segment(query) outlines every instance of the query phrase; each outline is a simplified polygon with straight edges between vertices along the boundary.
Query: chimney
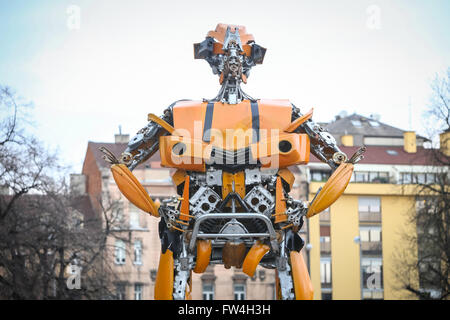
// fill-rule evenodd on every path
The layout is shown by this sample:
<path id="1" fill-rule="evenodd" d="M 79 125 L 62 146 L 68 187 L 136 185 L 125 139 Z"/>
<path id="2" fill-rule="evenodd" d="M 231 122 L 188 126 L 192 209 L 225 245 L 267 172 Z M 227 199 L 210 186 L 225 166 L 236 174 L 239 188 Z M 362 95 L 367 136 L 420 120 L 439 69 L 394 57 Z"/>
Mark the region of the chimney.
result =
<path id="1" fill-rule="evenodd" d="M 354 146 L 354 140 L 352 135 L 344 134 L 346 135 L 341 136 L 341 142 L 343 146 Z"/>
<path id="2" fill-rule="evenodd" d="M 128 143 L 129 141 L 129 134 L 115 134 L 115 142 L 116 144 L 123 143 Z"/>
<path id="3" fill-rule="evenodd" d="M 450 128 L 444 132 L 440 134 L 440 151 L 446 156 L 450 156 Z"/>
<path id="4" fill-rule="evenodd" d="M 404 151 L 408 153 L 416 153 L 417 151 L 416 137 L 416 133 L 413 131 L 406 131 L 403 133 L 404 139 Z"/>
<path id="5" fill-rule="evenodd" d="M 86 176 L 82 174 L 70 174 L 70 190 L 73 195 L 85 195 L 86 193 Z"/>

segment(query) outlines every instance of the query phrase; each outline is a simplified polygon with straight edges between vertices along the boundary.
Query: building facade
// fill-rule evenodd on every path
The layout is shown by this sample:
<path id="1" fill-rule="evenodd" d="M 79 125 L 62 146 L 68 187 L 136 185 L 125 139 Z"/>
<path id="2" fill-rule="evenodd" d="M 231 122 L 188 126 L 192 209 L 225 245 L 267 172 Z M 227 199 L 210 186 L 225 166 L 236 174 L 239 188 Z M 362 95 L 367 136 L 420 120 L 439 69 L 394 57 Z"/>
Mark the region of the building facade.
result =
<path id="1" fill-rule="evenodd" d="M 339 118 L 325 126 L 338 140 L 343 151 L 350 156 L 362 145 L 366 145 L 365 159 L 356 165 L 350 183 L 342 196 L 325 212 L 311 218 L 309 222 L 310 264 L 311 276 L 315 290 L 315 299 L 407 299 L 415 298 L 410 293 L 402 289 L 396 276 L 396 272 L 399 267 L 397 257 L 399 253 L 406 253 L 411 260 L 417 259 L 418 248 L 405 241 L 404 234 L 417 234 L 417 226 L 410 223 L 412 213 L 416 210 L 417 190 L 416 183 L 435 183 L 437 173 L 440 169 L 430 164 L 430 150 L 423 147 L 427 139 L 418 136 L 413 132 L 400 130 L 384 124 L 373 118 L 367 118 L 354 114 L 347 117 Z M 331 174 L 328 167 L 313 158 L 309 165 L 309 194 L 310 200 Z M 420 281 L 417 274 L 415 280 Z"/>

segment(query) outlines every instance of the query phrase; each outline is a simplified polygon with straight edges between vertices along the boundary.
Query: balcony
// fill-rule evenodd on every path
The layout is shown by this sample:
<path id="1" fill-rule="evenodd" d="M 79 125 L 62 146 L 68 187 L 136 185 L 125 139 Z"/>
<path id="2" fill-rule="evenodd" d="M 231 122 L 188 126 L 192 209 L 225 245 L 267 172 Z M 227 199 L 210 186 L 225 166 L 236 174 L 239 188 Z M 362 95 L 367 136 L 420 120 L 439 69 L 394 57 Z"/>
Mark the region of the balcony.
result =
<path id="1" fill-rule="evenodd" d="M 361 244 L 361 250 L 363 254 L 370 255 L 381 255 L 382 249 L 382 243 L 380 242 L 374 242 L 366 241 L 362 241 Z"/>
<path id="2" fill-rule="evenodd" d="M 321 255 L 322 253 L 327 254 L 331 253 L 331 242 L 321 242 L 320 245 L 320 249 Z"/>
<path id="3" fill-rule="evenodd" d="M 381 222 L 381 212 L 359 212 L 359 218 L 360 222 Z"/>
<path id="4" fill-rule="evenodd" d="M 328 210 L 326 211 L 324 211 L 319 214 L 320 223 L 321 222 L 329 222 L 330 220 L 330 211 Z"/>

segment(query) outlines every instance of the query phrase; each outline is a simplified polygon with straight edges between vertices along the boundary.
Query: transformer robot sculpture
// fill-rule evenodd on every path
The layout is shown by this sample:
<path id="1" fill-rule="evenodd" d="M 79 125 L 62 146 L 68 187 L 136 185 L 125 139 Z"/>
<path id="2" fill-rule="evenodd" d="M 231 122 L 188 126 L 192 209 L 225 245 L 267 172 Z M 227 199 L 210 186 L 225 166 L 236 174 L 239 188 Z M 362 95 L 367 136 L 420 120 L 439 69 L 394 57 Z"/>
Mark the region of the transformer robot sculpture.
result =
<path id="1" fill-rule="evenodd" d="M 192 272 L 201 273 L 211 264 L 222 264 L 227 268 L 233 266 L 253 277 L 257 265 L 276 270 L 276 290 L 278 299 L 313 299 L 313 288 L 301 252 L 304 242 L 298 234 L 304 220 L 326 209 L 343 193 L 350 180 L 354 164 L 362 159 L 363 148 L 359 149 L 350 159 L 339 149 L 333 137 L 311 120 L 312 110 L 304 114 L 287 100 L 274 100 L 254 99 L 242 91 L 240 84 L 246 82 L 252 67 L 263 62 L 266 49 L 256 44 L 252 35 L 247 34 L 244 26 L 218 24 L 215 31 L 210 31 L 204 41 L 193 46 L 195 59 L 205 59 L 220 78 L 221 89 L 214 99 L 199 101 L 181 100 L 170 105 L 161 117 L 149 114 L 149 122 L 131 141 L 119 160 L 105 148 L 101 148 L 105 159 L 110 163 L 113 176 L 120 190 L 127 199 L 144 211 L 160 219 L 159 228 L 161 252 L 155 287 L 155 299 L 190 299 Z M 177 169 L 172 178 L 180 196 L 155 203 L 131 172 L 136 166 L 150 158 L 159 149 L 162 166 Z M 308 163 L 310 152 L 331 167 L 333 174 L 311 202 L 294 199 L 288 194 L 293 186 L 294 176 L 287 167 Z"/>

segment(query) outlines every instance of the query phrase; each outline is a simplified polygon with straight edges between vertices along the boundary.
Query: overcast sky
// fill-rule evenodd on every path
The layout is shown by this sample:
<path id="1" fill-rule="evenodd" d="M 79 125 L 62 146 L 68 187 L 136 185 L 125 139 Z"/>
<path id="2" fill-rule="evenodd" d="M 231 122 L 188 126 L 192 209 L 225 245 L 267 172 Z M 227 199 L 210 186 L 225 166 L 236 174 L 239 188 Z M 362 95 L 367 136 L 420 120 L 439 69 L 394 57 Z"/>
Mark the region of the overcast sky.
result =
<path id="1" fill-rule="evenodd" d="M 192 43 L 202 41 L 218 22 L 245 25 L 258 44 L 267 48 L 264 64 L 254 67 L 244 90 L 255 98 L 289 99 L 306 113 L 313 106 L 315 121 L 329 121 L 343 110 L 368 116 L 374 113 L 381 115 L 381 121 L 405 130 L 412 129 L 424 134 L 423 115 L 430 93 L 429 85 L 436 73 L 443 73 L 450 64 L 450 1 L 426 0 L 355 1 L 272 1 L 118 1 L 44 0 L 38 1 L 0 0 L 0 84 L 12 86 L 18 94 L 34 103 L 33 115 L 36 122 L 36 134 L 52 148 L 59 147 L 62 159 L 73 167 L 74 172 L 80 172 L 88 141 L 112 142 L 120 124 L 124 133 L 134 134 L 145 125 L 148 112 L 159 114 L 176 99 L 214 98 L 219 89 L 218 80 L 205 61 L 193 59 Z"/>

